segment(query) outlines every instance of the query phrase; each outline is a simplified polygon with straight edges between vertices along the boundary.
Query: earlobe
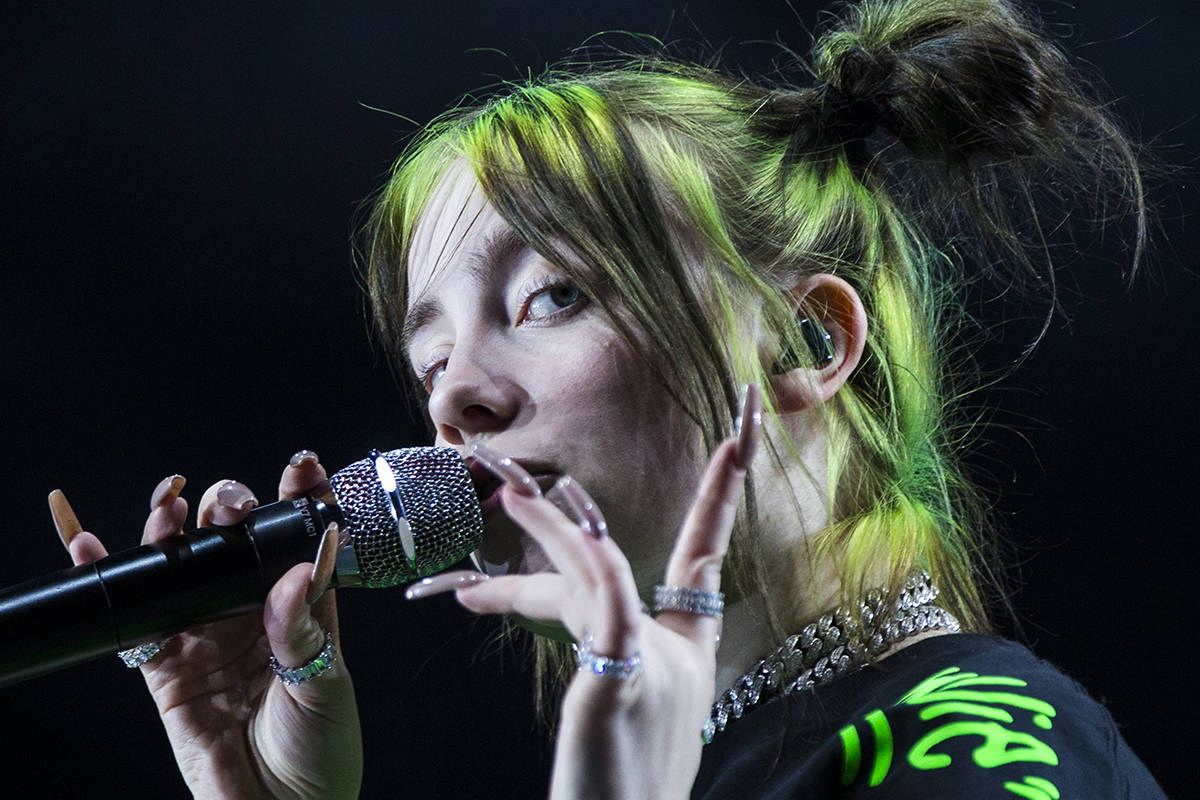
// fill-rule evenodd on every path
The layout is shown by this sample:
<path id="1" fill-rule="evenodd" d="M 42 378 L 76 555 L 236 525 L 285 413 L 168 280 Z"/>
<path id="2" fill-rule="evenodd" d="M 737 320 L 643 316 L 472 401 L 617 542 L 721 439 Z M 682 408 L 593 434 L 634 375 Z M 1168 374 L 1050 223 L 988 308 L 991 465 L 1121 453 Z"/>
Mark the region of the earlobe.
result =
<path id="1" fill-rule="evenodd" d="M 769 370 L 775 407 L 781 413 L 800 411 L 822 404 L 834 396 L 857 366 L 864 350 L 868 327 L 864 306 L 856 290 L 843 279 L 824 273 L 808 276 L 789 291 L 796 314 L 796 330 L 783 333 L 774 347 L 776 354 Z"/>

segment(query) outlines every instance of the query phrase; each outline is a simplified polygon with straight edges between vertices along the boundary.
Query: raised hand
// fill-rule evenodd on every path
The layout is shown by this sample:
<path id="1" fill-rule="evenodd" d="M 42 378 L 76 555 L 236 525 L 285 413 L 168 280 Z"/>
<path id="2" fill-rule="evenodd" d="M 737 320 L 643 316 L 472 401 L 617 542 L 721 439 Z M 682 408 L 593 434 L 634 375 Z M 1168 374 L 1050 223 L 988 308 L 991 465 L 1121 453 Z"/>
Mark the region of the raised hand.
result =
<path id="1" fill-rule="evenodd" d="M 504 511 L 540 544 L 558 573 L 486 578 L 476 573 L 450 573 L 421 582 L 410 597 L 454 589 L 461 604 L 478 613 L 515 613 L 532 620 L 561 622 L 581 645 L 582 667 L 573 678 L 564 698 L 551 785 L 551 798 L 687 798 L 699 764 L 703 729 L 715 692 L 715 644 L 719 629 L 717 602 L 722 566 L 748 467 L 757 445 L 761 423 L 761 397 L 753 385 L 747 392 L 740 435 L 720 444 L 712 455 L 693 504 L 679 534 L 666 568 L 665 585 L 695 592 L 675 591 L 670 607 L 653 618 L 644 613 L 630 567 L 619 547 L 606 533 L 603 517 L 581 486 L 565 477 L 555 487 L 579 521 L 575 521 L 544 497 L 518 464 L 479 446 L 474 455 L 508 483 L 502 497 Z"/>

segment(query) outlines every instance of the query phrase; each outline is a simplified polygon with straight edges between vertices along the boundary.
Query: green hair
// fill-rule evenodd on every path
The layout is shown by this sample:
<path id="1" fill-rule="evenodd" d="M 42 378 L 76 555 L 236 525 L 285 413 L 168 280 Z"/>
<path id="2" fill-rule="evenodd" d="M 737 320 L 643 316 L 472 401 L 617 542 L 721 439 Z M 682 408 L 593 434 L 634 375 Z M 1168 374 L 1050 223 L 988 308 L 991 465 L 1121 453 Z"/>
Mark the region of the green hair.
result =
<path id="1" fill-rule="evenodd" d="M 926 568 L 942 591 L 942 603 L 970 630 L 990 630 L 987 501 L 964 474 L 960 459 L 976 426 L 960 404 L 971 388 L 961 363 L 971 323 L 964 311 L 965 264 L 1046 298 L 1048 315 L 1055 302 L 1053 267 L 1038 226 L 1058 224 L 1035 200 L 1038 180 L 1064 186 L 1105 187 L 1136 219 L 1134 266 L 1140 256 L 1146 215 L 1135 152 L 1106 111 L 1084 93 L 1060 50 L 1039 34 L 1035 25 L 1004 0 L 869 0 L 843 9 L 816 40 L 810 67 L 816 88 L 749 80 L 658 55 L 558 69 L 525 84 L 505 87 L 481 105 L 455 108 L 429 124 L 407 147 L 375 202 L 359 245 L 379 333 L 400 364 L 409 248 L 419 217 L 439 184 L 456 164 L 468 163 L 488 200 L 520 236 L 592 297 L 695 422 L 708 449 L 730 433 L 740 384 L 768 384 L 771 368 L 747 342 L 747 318 L 782 350 L 806 351 L 788 290 L 803 276 L 823 271 L 844 278 L 863 296 L 870 336 L 860 365 L 823 409 L 829 436 L 829 482 L 821 488 L 833 520 L 797 557 L 830 557 L 846 600 L 881 582 L 897 588 L 912 569 Z M 728 579 L 736 591 L 770 597 L 755 535 L 753 492 L 735 530 Z M 773 435 L 771 452 L 778 463 L 797 453 L 792 443 Z M 782 630 L 805 622 L 778 605 L 771 623 Z"/>

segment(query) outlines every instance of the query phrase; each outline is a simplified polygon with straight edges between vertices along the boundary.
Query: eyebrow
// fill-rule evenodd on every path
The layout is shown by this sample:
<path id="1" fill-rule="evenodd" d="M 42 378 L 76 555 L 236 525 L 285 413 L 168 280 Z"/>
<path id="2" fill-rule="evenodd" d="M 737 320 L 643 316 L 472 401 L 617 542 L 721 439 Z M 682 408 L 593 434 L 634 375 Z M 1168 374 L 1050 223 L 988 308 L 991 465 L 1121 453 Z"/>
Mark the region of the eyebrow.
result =
<path id="1" fill-rule="evenodd" d="M 480 250 L 469 254 L 466 259 L 465 268 L 468 278 L 477 285 L 483 285 L 493 274 L 497 266 L 509 262 L 530 246 L 512 228 L 506 227 L 488 236 Z M 406 313 L 401 332 L 401 347 L 406 354 L 413 338 L 425 327 L 445 312 L 442 304 L 434 298 L 424 298 L 417 301 Z"/>

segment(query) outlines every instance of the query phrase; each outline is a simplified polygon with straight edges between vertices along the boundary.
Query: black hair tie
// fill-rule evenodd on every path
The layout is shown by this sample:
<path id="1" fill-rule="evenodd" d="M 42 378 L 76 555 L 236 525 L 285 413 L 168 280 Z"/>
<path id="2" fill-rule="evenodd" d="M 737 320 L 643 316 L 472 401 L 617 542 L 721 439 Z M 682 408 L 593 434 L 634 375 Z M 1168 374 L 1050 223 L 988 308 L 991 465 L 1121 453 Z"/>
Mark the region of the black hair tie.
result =
<path id="1" fill-rule="evenodd" d="M 879 107 L 871 100 L 850 97 L 830 83 L 819 83 L 813 87 L 819 97 L 824 113 L 824 125 L 830 132 L 834 132 L 845 141 L 867 138 L 879 127 L 884 124 Z"/>

